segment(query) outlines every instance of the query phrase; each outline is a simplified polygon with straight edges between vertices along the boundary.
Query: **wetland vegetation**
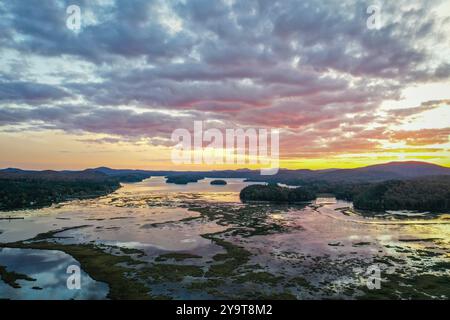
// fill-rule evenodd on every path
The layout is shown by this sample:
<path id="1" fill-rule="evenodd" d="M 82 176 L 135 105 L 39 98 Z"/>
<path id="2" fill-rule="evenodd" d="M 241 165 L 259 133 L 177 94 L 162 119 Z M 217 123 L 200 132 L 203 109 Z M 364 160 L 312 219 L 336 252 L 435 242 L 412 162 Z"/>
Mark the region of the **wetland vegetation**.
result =
<path id="1" fill-rule="evenodd" d="M 6 267 L 0 265 L 0 279 L 10 286 L 14 288 L 18 288 L 22 287 L 17 283 L 17 280 L 36 281 L 36 279 L 30 277 L 30 276 L 12 271 L 8 271 Z"/>
<path id="2" fill-rule="evenodd" d="M 34 295 L 45 294 L 49 288 L 40 281 L 43 274 L 19 268 L 6 257 L 4 250 L 26 250 L 40 250 L 50 257 L 53 253 L 62 252 L 73 257 L 94 281 L 108 285 L 103 297 L 111 299 L 359 299 L 393 298 L 398 299 L 449 299 L 449 265 L 450 235 L 448 215 L 426 214 L 411 217 L 407 215 L 398 220 L 396 215 L 366 217 L 364 213 L 352 208 L 352 202 L 331 200 L 333 182 L 314 182 L 299 188 L 283 187 L 274 184 L 256 185 L 241 180 L 225 179 L 227 186 L 213 186 L 208 178 L 195 184 L 177 186 L 168 184 L 163 177 L 125 185 L 112 193 L 99 198 L 79 200 L 28 212 L 13 212 L 11 220 L 0 220 L 0 298 L 15 298 L 5 286 L 17 291 L 19 296 L 23 290 L 32 290 Z M 381 290 L 369 290 L 366 286 L 365 270 L 374 264 L 380 267 L 382 273 Z M 239 190 L 250 195 L 251 201 L 239 202 Z M 277 192 L 283 201 L 273 201 L 268 190 Z M 341 188 L 351 195 L 352 189 Z"/>

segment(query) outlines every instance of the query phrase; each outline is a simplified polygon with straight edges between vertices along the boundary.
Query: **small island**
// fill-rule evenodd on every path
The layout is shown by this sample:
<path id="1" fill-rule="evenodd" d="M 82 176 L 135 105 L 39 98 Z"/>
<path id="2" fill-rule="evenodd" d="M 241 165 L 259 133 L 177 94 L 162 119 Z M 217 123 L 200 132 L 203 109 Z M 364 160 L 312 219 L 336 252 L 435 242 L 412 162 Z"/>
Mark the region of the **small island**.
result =
<path id="1" fill-rule="evenodd" d="M 267 185 L 254 185 L 248 186 L 241 190 L 240 194 L 240 198 L 242 202 L 253 201 L 285 202 L 291 203 L 298 202 L 304 202 L 311 201 L 316 199 L 316 194 L 310 190 L 303 187 L 293 188 L 281 187 L 275 184 L 271 184 Z"/>
<path id="2" fill-rule="evenodd" d="M 194 183 L 199 181 L 197 180 L 201 180 L 205 178 L 204 177 L 196 175 L 175 175 L 171 176 L 167 176 L 166 183 L 171 184 L 169 183 L 181 185 L 185 185 L 189 183 Z"/>
<path id="3" fill-rule="evenodd" d="M 209 183 L 212 185 L 227 185 L 227 182 L 224 180 L 214 180 Z"/>

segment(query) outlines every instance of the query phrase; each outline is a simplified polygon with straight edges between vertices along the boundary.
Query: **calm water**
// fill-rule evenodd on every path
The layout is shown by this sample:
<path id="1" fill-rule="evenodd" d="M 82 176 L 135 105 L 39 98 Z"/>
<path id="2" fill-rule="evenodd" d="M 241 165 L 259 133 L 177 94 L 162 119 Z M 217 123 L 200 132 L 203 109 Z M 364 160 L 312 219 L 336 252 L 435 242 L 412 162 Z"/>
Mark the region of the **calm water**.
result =
<path id="1" fill-rule="evenodd" d="M 70 256 L 62 252 L 45 250 L 19 249 L 2 248 L 0 251 L 0 265 L 5 266 L 8 271 L 13 271 L 30 276 L 36 281 L 22 280 L 16 280 L 21 288 L 13 288 L 5 283 L 0 282 L 0 298 L 36 300 L 37 299 L 55 300 L 68 299 L 105 299 L 109 289 L 107 285 L 103 283 L 94 281 L 91 277 L 81 270 L 81 284 L 82 290 L 67 290 L 67 266 L 80 264 Z"/>
<path id="2" fill-rule="evenodd" d="M 284 285 L 270 286 L 250 282 L 242 283 L 229 279 L 226 286 L 219 288 L 222 296 L 243 297 L 254 291 L 269 292 L 275 290 L 287 291 L 299 298 L 349 298 L 346 288 L 360 285 L 364 281 L 355 269 L 373 264 L 376 259 L 389 259 L 389 268 L 410 276 L 426 272 L 435 262 L 450 261 L 450 216 L 429 217 L 406 212 L 393 212 L 388 217 L 365 218 L 351 210 L 351 203 L 319 198 L 313 205 L 284 207 L 264 205 L 253 210 L 248 222 L 239 212 L 247 207 L 239 202 L 239 191 L 248 184 L 241 179 L 226 179 L 227 186 L 212 186 L 209 179 L 186 185 L 166 184 L 163 177 L 154 177 L 140 183 L 126 184 L 114 193 L 98 199 L 68 202 L 50 208 L 2 213 L 6 215 L 25 218 L 21 220 L 0 220 L 0 243 L 30 239 L 41 233 L 62 228 L 85 225 L 87 227 L 61 232 L 57 241 L 68 244 L 91 243 L 144 250 L 145 255 L 139 259 L 151 265 L 159 254 L 180 252 L 198 255 L 201 259 L 191 259 L 190 264 L 204 267 L 211 263 L 213 256 L 224 251 L 222 247 L 200 235 L 223 232 L 226 241 L 242 246 L 252 254 L 245 268 L 270 273 L 289 282 L 290 278 L 302 276 L 315 290 L 302 290 Z M 2 249 L 0 253 L 0 265 L 35 278 L 36 282 L 21 280 L 22 289 L 14 289 L 0 281 L 0 298 L 20 299 L 103 299 L 108 291 L 108 286 L 92 279 L 84 273 L 82 290 L 70 291 L 65 287 L 67 265 L 78 263 L 73 258 L 61 252 L 44 250 Z M 151 292 L 177 298 L 218 298 L 217 293 L 188 289 L 188 285 L 178 284 L 151 285 Z M 227 214 L 208 218 L 191 206 L 199 206 Z M 445 269 L 433 274 L 448 275 L 450 270 Z M 229 231 L 233 229 L 248 231 L 248 234 Z M 37 286 L 43 290 L 31 289 Z"/>

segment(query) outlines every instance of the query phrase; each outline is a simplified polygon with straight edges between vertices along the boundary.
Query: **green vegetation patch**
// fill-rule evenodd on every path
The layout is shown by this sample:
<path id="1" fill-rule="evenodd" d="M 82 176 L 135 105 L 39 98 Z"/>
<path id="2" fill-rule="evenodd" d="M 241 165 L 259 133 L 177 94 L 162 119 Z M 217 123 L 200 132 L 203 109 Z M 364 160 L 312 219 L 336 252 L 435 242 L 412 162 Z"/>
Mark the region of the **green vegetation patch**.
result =
<path id="1" fill-rule="evenodd" d="M 267 284 L 273 286 L 279 284 L 284 278 L 280 276 L 276 276 L 268 272 L 267 272 L 261 271 L 263 272 L 251 272 L 241 276 L 237 277 L 234 281 L 236 283 L 249 282 L 263 284 Z"/>
<path id="2" fill-rule="evenodd" d="M 144 251 L 143 251 L 139 249 L 133 248 L 122 247 L 118 247 L 119 250 L 125 254 L 132 255 L 137 255 L 139 257 L 143 257 L 145 255 Z"/>
<path id="3" fill-rule="evenodd" d="M 27 275 L 19 273 L 12 271 L 8 271 L 5 266 L 0 266 L 0 277 L 5 283 L 14 288 L 21 288 L 21 287 L 17 282 L 17 280 L 35 281 L 37 280 Z"/>
<path id="4" fill-rule="evenodd" d="M 227 231 L 232 235 L 235 236 L 249 237 L 257 235 L 266 235 L 285 232 L 293 229 L 284 225 L 283 225 L 281 221 L 272 221 L 269 216 L 273 212 L 279 207 L 277 206 L 262 204 L 247 204 L 243 206 L 230 207 L 229 205 L 224 206 L 208 204 L 204 206 L 192 206 L 188 209 L 194 211 L 201 213 L 201 217 L 205 217 L 212 221 L 213 221 L 222 226 L 228 227 Z M 289 210 L 292 206 L 280 205 L 279 208 L 285 211 Z M 229 227 L 231 226 L 239 226 L 237 227 Z"/>
<path id="5" fill-rule="evenodd" d="M 203 257 L 196 255 L 188 253 L 172 252 L 174 253 L 168 253 L 159 255 L 155 260 L 156 261 L 166 261 L 171 259 L 177 261 L 182 261 L 188 259 L 198 259 Z"/>
<path id="6" fill-rule="evenodd" d="M 314 286 L 308 282 L 305 278 L 301 277 L 293 277 L 289 282 L 290 286 L 295 287 L 301 287 L 310 290 L 316 289 L 315 286 Z"/>
<path id="7" fill-rule="evenodd" d="M 236 269 L 245 264 L 249 261 L 251 254 L 250 252 L 241 247 L 214 236 L 213 234 L 205 234 L 201 236 L 207 239 L 214 241 L 218 245 L 222 247 L 226 250 L 226 253 L 217 254 L 213 258 L 213 260 L 222 262 L 220 263 L 211 265 L 206 275 L 209 277 L 227 277 L 233 275 Z"/>
<path id="8" fill-rule="evenodd" d="M 218 287 L 225 284 L 225 281 L 221 279 L 208 279 L 205 281 L 201 281 L 193 282 L 187 287 L 189 288 L 187 289 L 205 291 L 203 290 L 209 291 Z"/>
<path id="9" fill-rule="evenodd" d="M 353 247 L 366 246 L 370 245 L 372 243 L 368 242 L 357 242 L 359 243 L 355 243 L 354 242 Z"/>
<path id="10" fill-rule="evenodd" d="M 445 271 L 450 270 L 450 261 L 441 261 L 436 263 L 431 267 L 431 270 L 436 271 Z M 450 286 L 450 283 L 449 284 Z"/>
<path id="11" fill-rule="evenodd" d="M 189 265 L 163 264 L 154 264 L 150 266 L 142 268 L 138 271 L 139 275 L 143 278 L 151 278 L 155 281 L 162 282 L 178 282 L 183 280 L 186 276 L 193 277 L 201 277 L 205 274 L 201 267 Z"/>
<path id="12" fill-rule="evenodd" d="M 262 300 L 297 300 L 297 296 L 287 291 L 280 293 L 276 293 L 268 295 L 262 294 L 264 295 L 259 295 L 255 298 L 257 299 Z"/>
<path id="13" fill-rule="evenodd" d="M 381 283 L 380 289 L 376 289 L 370 290 L 365 287 L 362 288 L 364 295 L 359 298 L 363 299 L 450 299 L 450 276 L 446 275 L 437 275 L 425 274 L 419 275 L 409 278 L 399 274 L 388 274 Z"/>
<path id="14" fill-rule="evenodd" d="M 60 229 L 48 231 L 48 232 L 38 234 L 37 236 L 32 239 L 25 241 L 36 241 L 50 239 L 57 239 L 68 238 L 66 237 L 60 236 L 56 236 L 56 234 L 61 233 L 65 231 L 74 230 L 89 227 L 92 225 L 79 225 L 81 226 L 68 227 Z"/>

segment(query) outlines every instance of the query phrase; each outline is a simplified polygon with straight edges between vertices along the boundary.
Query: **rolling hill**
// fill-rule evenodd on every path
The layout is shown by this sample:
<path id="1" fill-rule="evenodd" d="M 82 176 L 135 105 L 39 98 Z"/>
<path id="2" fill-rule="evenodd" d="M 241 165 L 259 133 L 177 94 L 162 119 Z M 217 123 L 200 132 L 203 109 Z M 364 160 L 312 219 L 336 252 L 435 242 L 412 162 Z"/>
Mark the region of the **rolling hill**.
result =
<path id="1" fill-rule="evenodd" d="M 300 183 L 301 181 L 356 182 L 377 182 L 389 180 L 401 180 L 433 176 L 450 175 L 450 168 L 437 165 L 425 162 L 411 161 L 405 162 L 392 162 L 351 169 L 338 169 L 316 170 L 300 169 L 296 170 L 280 169 L 276 175 L 270 176 L 261 176 L 259 170 L 251 170 L 247 169 L 233 170 L 195 171 L 164 171 L 121 169 L 112 169 L 107 167 L 103 167 L 88 169 L 81 171 L 54 171 L 50 170 L 42 171 L 34 171 L 11 168 L 0 170 L 0 178 L 16 177 L 50 179 L 103 179 L 106 177 L 113 177 L 125 182 L 131 182 L 138 181 L 151 176 L 176 176 L 180 177 L 199 176 L 209 178 L 242 178 L 254 181 L 278 182 L 290 184 Z"/>

